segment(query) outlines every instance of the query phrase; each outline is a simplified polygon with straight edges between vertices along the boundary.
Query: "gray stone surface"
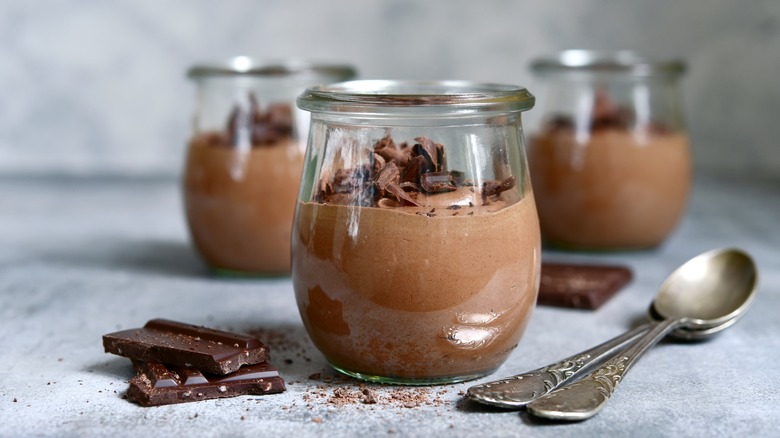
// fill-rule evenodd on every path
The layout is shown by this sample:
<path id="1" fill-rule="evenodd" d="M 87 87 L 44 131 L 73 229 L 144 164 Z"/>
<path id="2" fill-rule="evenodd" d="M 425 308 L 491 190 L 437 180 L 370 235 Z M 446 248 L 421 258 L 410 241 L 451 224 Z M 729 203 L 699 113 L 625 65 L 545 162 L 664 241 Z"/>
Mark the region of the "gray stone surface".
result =
<path id="1" fill-rule="evenodd" d="M 688 213 L 680 228 L 664 246 L 651 252 L 588 255 L 545 252 L 545 258 L 627 263 L 635 270 L 635 280 L 597 312 L 538 307 L 518 348 L 491 379 L 525 371 L 572 354 L 619 333 L 641 320 L 656 287 L 673 268 L 698 253 L 715 247 L 738 246 L 753 254 L 761 270 L 760 293 L 748 316 L 710 342 L 691 344 L 663 342 L 635 366 L 606 408 L 590 421 L 572 424 L 547 424 L 521 413 L 484 408 L 462 400 L 467 383 L 423 389 L 371 386 L 380 403 L 328 403 L 337 388 L 355 392 L 358 382 L 338 378 L 309 342 L 298 316 L 289 279 L 239 280 L 210 277 L 190 249 L 182 216 L 176 181 L 169 180 L 104 180 L 0 179 L 0 436 L 364 436 L 597 436 L 774 436 L 780 428 L 780 381 L 777 364 L 780 360 L 780 233 L 780 184 L 779 180 L 737 181 L 709 177 L 698 180 Z M 101 335 L 118 329 L 135 327 L 156 316 L 242 331 L 258 332 L 272 344 L 274 361 L 290 385 L 286 394 L 260 397 L 253 396 L 144 409 L 121 398 L 133 371 L 128 360 L 102 353 Z M 419 405 L 390 398 L 399 394 L 419 397 Z M 319 381 L 308 377 L 320 372 Z"/>

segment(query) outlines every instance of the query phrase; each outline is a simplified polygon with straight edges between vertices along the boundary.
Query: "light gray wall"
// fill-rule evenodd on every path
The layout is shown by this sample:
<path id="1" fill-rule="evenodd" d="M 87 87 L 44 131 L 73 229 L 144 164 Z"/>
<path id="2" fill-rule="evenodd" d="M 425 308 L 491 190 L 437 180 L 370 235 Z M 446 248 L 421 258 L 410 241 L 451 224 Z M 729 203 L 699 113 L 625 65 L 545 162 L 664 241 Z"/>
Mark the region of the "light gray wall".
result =
<path id="1" fill-rule="evenodd" d="M 535 89 L 526 67 L 532 57 L 566 48 L 628 48 L 685 58 L 691 67 L 684 83 L 689 124 L 693 135 L 697 170 L 724 169 L 745 173 L 780 173 L 780 0 L 548 0 L 544 1 L 402 0 L 220 0 L 5 0 L 0 3 L 0 173 L 178 173 L 193 107 L 193 90 L 183 73 L 192 62 L 241 54 L 275 58 L 288 57 L 341 61 L 357 66 L 363 78 L 458 79 L 516 83 Z"/>

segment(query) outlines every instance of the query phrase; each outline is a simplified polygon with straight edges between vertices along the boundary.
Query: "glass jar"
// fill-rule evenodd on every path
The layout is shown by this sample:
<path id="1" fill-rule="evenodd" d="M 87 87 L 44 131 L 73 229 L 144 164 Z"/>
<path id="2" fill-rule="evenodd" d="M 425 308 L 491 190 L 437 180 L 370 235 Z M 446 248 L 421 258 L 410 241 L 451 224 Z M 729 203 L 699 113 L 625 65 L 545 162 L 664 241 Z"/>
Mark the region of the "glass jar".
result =
<path id="1" fill-rule="evenodd" d="M 194 66 L 187 74 L 197 85 L 197 102 L 193 134 L 189 144 L 183 178 L 183 195 L 187 222 L 194 246 L 208 265 L 218 273 L 247 274 L 288 274 L 290 270 L 290 232 L 302 169 L 309 114 L 295 109 L 295 97 L 308 86 L 351 79 L 355 73 L 350 67 L 296 63 L 259 63 L 247 57 L 236 57 L 223 64 Z"/>
<path id="2" fill-rule="evenodd" d="M 536 302 L 540 269 L 540 231 L 523 148 L 521 112 L 533 107 L 534 98 L 522 87 L 453 82 L 353 81 L 322 87 L 311 87 L 298 98 L 298 107 L 311 112 L 311 126 L 302 183 L 293 228 L 293 284 L 301 317 L 313 342 L 335 369 L 354 377 L 372 381 L 403 384 L 432 384 L 456 382 L 480 377 L 496 370 L 518 343 Z"/>
<path id="3" fill-rule="evenodd" d="M 691 154 L 684 121 L 679 82 L 685 66 L 679 61 L 652 61 L 631 52 L 605 53 L 571 49 L 552 58 L 540 59 L 532 64 L 532 70 L 545 83 L 540 98 L 541 123 L 532 132 L 528 156 L 545 244 L 570 249 L 601 250 L 643 249 L 657 246 L 668 236 L 683 215 L 691 184 Z"/>

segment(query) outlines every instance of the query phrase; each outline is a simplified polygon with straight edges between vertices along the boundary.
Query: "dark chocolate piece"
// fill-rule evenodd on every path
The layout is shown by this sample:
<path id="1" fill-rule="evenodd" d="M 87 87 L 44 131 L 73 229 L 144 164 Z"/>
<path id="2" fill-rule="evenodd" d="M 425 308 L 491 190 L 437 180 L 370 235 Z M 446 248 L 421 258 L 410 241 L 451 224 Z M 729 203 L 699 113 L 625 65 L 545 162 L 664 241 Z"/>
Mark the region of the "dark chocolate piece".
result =
<path id="1" fill-rule="evenodd" d="M 147 362 L 159 362 L 187 367 L 194 367 L 203 371 L 215 374 L 227 374 L 238 370 L 242 365 L 260 363 L 269 359 L 268 348 L 260 341 L 253 337 L 161 319 L 148 321 L 144 327 L 112 333 L 103 336 L 103 343 L 105 351 L 135 360 Z"/>
<path id="2" fill-rule="evenodd" d="M 237 371 L 227 375 L 215 375 L 202 373 L 195 368 L 175 366 L 152 362 L 133 362 L 138 374 L 131 379 L 127 394 L 128 399 L 143 406 L 155 406 L 245 395 L 257 395 L 279 393 L 286 390 L 284 381 L 274 367 L 267 362 L 242 367 Z"/>
<path id="3" fill-rule="evenodd" d="M 632 273 L 629 268 L 621 266 L 593 265 L 578 265 L 554 263 L 543 263 L 541 271 L 541 283 L 537 302 L 541 305 L 587 309 L 597 309 L 615 294 L 632 279 Z"/>

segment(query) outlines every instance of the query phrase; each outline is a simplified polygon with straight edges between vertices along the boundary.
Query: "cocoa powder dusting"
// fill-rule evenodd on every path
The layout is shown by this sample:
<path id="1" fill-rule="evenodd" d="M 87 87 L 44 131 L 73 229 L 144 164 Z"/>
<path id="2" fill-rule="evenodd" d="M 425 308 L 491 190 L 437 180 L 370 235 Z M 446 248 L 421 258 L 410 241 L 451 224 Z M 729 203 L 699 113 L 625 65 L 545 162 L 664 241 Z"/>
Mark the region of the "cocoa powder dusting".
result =
<path id="1" fill-rule="evenodd" d="M 426 387 L 396 387 L 363 383 L 342 375 L 333 375 L 322 373 L 315 373 L 308 377 L 312 380 L 318 380 L 327 384 L 312 386 L 301 396 L 309 408 L 316 404 L 323 404 L 338 407 L 352 406 L 389 407 L 409 409 L 423 407 L 436 407 L 448 404 L 442 397 L 448 394 L 446 390 L 435 391 Z"/>

